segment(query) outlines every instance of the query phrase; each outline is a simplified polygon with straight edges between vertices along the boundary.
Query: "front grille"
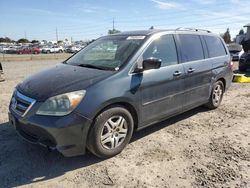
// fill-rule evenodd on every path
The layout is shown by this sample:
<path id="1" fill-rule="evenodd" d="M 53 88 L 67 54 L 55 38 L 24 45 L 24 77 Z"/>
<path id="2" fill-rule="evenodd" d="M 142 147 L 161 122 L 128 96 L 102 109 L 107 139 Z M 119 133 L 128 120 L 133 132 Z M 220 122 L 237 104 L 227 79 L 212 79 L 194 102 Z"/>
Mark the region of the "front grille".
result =
<path id="1" fill-rule="evenodd" d="M 10 105 L 11 109 L 19 115 L 23 117 L 30 109 L 35 102 L 35 100 L 24 95 L 17 91 L 15 91 L 11 100 L 11 104 Z"/>

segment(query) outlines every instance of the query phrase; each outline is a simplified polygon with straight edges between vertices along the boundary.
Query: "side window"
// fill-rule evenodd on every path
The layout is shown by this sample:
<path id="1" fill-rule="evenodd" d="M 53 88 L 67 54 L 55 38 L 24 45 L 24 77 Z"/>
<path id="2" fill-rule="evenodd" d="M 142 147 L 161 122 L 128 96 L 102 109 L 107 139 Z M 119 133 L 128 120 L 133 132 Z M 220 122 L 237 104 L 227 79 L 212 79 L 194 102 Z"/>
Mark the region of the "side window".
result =
<path id="1" fill-rule="evenodd" d="M 146 50 L 143 55 L 143 58 L 144 60 L 152 57 L 157 58 L 162 60 L 162 67 L 176 64 L 178 63 L 177 56 L 176 47 L 174 39 L 172 35 L 165 35 L 163 36 L 162 36 L 151 43 Z"/>
<path id="2" fill-rule="evenodd" d="M 214 57 L 223 56 L 227 54 L 227 53 L 223 44 L 220 38 L 219 37 L 209 36 L 204 36 L 205 41 L 208 49 L 209 57 Z"/>
<path id="3" fill-rule="evenodd" d="M 180 34 L 179 36 L 181 48 L 181 51 L 183 62 L 194 61 L 204 59 L 204 54 L 202 44 L 199 35 L 184 34 Z"/>

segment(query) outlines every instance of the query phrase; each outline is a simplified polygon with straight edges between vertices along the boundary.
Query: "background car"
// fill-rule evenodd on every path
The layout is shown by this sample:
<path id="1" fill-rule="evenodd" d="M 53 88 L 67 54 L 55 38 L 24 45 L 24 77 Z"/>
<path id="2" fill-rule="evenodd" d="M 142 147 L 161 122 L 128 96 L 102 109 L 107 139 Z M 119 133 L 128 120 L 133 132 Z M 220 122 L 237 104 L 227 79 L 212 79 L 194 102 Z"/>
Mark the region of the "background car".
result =
<path id="1" fill-rule="evenodd" d="M 240 56 L 239 65 L 239 71 L 243 72 L 246 71 L 248 70 L 246 69 L 250 69 L 250 51 L 248 52 L 243 53 L 241 57 Z"/>
<path id="2" fill-rule="evenodd" d="M 42 48 L 42 53 L 48 53 L 46 54 L 51 53 L 63 53 L 64 52 L 64 48 L 60 46 L 47 46 Z"/>
<path id="3" fill-rule="evenodd" d="M 239 61 L 239 55 L 242 50 L 242 46 L 238 44 L 234 43 L 230 43 L 232 44 L 228 44 L 227 46 L 229 50 L 231 57 L 232 61 Z"/>
<path id="4" fill-rule="evenodd" d="M 21 48 L 16 50 L 16 53 L 19 54 L 39 54 L 40 53 L 40 49 L 35 47 L 31 48 L 30 47 L 26 48 Z"/>
<path id="5" fill-rule="evenodd" d="M 232 59 L 232 61 L 239 61 L 239 53 L 241 52 L 237 51 L 232 50 L 234 51 L 229 51 Z"/>
<path id="6" fill-rule="evenodd" d="M 84 46 L 68 46 L 65 50 L 65 52 L 70 53 L 75 53 L 80 51 L 83 47 Z"/>

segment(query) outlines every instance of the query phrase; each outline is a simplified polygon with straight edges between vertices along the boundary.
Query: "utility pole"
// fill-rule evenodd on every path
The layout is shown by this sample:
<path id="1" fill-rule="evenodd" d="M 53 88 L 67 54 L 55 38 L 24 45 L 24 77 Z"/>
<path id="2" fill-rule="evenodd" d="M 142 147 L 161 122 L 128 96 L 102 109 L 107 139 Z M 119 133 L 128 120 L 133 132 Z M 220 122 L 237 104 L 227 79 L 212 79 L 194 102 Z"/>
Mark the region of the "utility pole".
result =
<path id="1" fill-rule="evenodd" d="M 114 22 L 115 22 L 113 17 L 113 32 L 115 29 Z"/>
<path id="2" fill-rule="evenodd" d="M 58 44 L 58 31 L 56 26 L 56 40 Z"/>
<path id="3" fill-rule="evenodd" d="M 24 31 L 24 34 L 26 40 L 27 38 L 26 31 Z"/>

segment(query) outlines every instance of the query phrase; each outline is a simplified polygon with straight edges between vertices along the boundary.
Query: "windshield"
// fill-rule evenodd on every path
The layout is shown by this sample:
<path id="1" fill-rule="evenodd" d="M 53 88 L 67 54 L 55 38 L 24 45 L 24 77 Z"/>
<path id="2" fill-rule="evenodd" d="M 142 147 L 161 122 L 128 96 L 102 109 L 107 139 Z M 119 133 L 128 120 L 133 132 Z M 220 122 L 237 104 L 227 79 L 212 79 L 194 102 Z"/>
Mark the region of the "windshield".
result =
<path id="1" fill-rule="evenodd" d="M 90 44 L 78 53 L 70 58 L 65 63 L 67 64 L 86 67 L 93 68 L 99 68 L 111 70 L 117 70 L 125 63 L 126 63 L 133 54 L 140 46 L 142 42 L 145 37 L 143 36 L 110 36 L 101 38 Z"/>

